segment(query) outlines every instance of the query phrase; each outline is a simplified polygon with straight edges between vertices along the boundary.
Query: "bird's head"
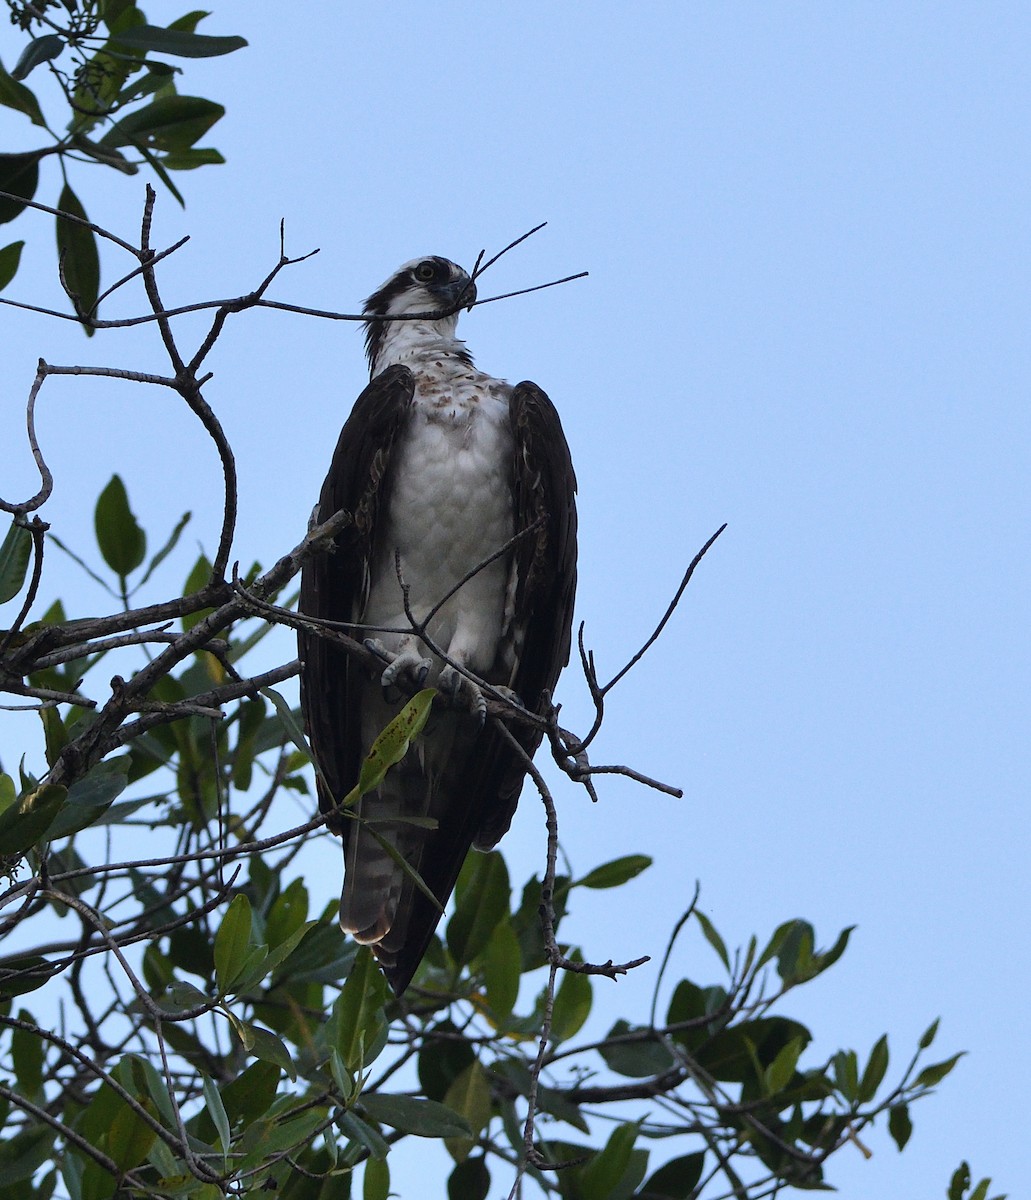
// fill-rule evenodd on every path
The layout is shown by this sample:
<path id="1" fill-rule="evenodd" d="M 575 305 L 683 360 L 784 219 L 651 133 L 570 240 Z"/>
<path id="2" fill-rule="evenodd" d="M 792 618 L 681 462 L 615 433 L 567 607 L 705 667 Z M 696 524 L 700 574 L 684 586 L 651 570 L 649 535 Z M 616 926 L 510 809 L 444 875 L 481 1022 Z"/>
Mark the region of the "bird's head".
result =
<path id="1" fill-rule="evenodd" d="M 366 352 L 373 372 L 394 317 L 427 313 L 425 322 L 417 320 L 398 321 L 393 327 L 403 335 L 402 327 L 429 326 L 432 331 L 442 337 L 453 339 L 460 309 L 471 309 L 476 300 L 476 287 L 465 270 L 449 260 L 436 255 L 412 260 L 403 265 L 375 292 L 366 300 L 363 310 L 366 320 Z"/>

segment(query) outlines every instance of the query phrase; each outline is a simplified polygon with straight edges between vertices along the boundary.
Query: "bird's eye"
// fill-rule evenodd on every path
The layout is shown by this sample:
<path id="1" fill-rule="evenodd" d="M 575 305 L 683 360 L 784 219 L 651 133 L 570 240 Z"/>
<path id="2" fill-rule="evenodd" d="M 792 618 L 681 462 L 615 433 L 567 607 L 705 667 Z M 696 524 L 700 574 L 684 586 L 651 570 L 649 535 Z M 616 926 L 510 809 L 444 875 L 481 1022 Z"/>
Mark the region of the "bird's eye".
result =
<path id="1" fill-rule="evenodd" d="M 414 275 L 417 280 L 424 283 L 432 281 L 435 277 L 437 273 L 437 269 L 436 264 L 429 260 L 419 264 L 415 269 Z"/>

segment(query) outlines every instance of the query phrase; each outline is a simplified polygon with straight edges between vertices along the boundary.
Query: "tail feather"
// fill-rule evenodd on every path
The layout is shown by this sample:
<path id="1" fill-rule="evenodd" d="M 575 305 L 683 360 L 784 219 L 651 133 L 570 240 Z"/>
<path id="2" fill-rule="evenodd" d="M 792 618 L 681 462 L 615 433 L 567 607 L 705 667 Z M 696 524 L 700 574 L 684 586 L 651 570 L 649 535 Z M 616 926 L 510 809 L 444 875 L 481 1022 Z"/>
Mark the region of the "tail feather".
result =
<path id="1" fill-rule="evenodd" d="M 356 823 L 349 833 L 344 853 L 345 873 L 339 919 L 341 929 L 363 944 L 377 945 L 384 942 L 393 927 L 399 904 L 406 890 L 407 874 L 365 825 Z M 416 756 L 411 755 L 388 775 L 377 790 L 361 799 L 357 815 L 372 823 L 376 833 L 392 846 L 417 870 L 427 831 L 404 821 L 405 817 L 426 815 L 431 797 L 431 780 Z"/>

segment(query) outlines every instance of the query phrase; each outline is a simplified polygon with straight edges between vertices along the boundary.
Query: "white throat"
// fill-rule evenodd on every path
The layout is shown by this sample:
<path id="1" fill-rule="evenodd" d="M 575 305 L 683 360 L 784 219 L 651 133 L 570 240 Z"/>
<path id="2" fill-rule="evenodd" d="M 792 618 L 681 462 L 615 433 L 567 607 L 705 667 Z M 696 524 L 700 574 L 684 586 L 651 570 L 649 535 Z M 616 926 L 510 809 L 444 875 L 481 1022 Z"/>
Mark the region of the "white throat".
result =
<path id="1" fill-rule="evenodd" d="M 374 378 L 390 366 L 399 364 L 414 368 L 446 358 L 470 361 L 465 343 L 456 337 L 457 316 L 453 315 L 436 321 L 391 321 L 386 324 L 384 334 L 371 369 L 371 377 Z"/>

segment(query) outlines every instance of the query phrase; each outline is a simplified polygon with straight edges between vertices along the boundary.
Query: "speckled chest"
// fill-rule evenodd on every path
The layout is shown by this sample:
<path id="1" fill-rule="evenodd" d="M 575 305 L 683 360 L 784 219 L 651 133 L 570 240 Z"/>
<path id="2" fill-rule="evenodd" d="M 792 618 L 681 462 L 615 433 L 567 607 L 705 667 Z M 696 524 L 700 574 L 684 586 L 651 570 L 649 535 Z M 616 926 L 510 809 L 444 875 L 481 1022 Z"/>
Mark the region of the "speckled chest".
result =
<path id="1" fill-rule="evenodd" d="M 429 573 L 467 571 L 510 539 L 513 526 L 511 483 L 513 440 L 509 414 L 510 386 L 451 359 L 416 370 L 416 393 L 395 455 L 390 507 L 391 538 L 405 557 L 422 559 Z"/>

